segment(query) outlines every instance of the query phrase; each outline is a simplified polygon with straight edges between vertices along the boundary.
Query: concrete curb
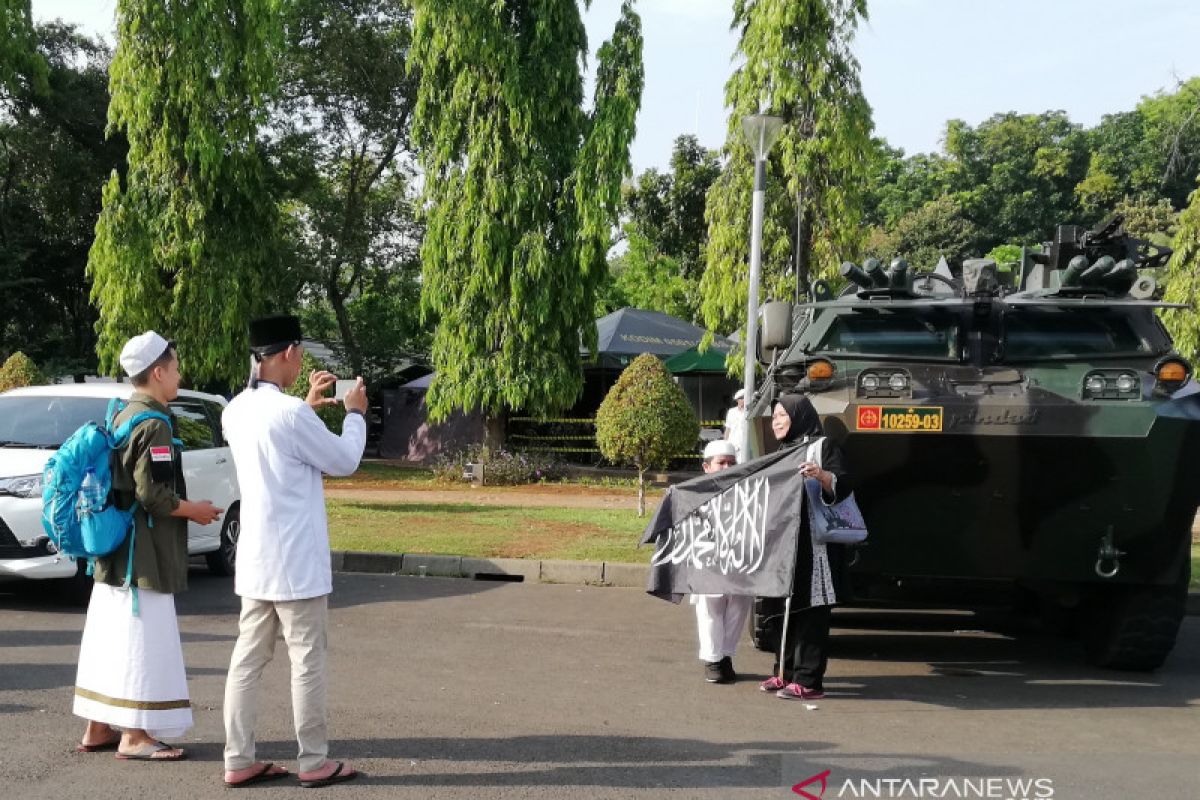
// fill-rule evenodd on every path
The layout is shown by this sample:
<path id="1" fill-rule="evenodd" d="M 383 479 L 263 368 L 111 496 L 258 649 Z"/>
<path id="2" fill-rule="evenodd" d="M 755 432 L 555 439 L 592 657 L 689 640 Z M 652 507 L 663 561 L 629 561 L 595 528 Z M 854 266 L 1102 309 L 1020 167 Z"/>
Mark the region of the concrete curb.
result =
<path id="1" fill-rule="evenodd" d="M 648 565 L 586 561 L 511 559 L 490 559 L 430 554 L 403 554 L 350 551 L 331 551 L 331 565 L 334 572 L 415 575 L 492 580 L 513 580 L 534 583 L 552 583 L 645 588 L 650 570 Z"/>
<path id="2" fill-rule="evenodd" d="M 417 575 L 490 580 L 517 580 L 530 582 L 646 588 L 649 571 L 648 565 L 617 562 L 512 559 L 508 558 L 489 559 L 431 554 L 402 554 L 349 551 L 331 551 L 331 565 L 334 572 Z M 1186 615 L 1200 617 L 1200 592 L 1189 592 L 1186 604 Z"/>

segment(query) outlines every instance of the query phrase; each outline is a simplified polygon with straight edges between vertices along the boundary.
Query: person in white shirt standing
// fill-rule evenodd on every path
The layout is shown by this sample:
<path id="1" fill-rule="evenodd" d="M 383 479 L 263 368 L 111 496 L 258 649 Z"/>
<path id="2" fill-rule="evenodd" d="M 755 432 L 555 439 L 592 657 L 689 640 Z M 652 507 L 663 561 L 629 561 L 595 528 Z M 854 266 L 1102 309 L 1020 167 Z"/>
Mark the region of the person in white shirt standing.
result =
<path id="1" fill-rule="evenodd" d="M 229 403 L 221 418 L 241 486 L 241 527 L 236 556 L 235 591 L 242 599 L 238 639 L 232 655 L 224 699 L 226 742 L 224 751 L 225 783 L 235 787 L 286 776 L 287 770 L 255 760 L 255 729 L 258 688 L 263 670 L 273 658 L 276 638 L 283 636 L 291 663 L 293 716 L 299 748 L 298 764 L 301 786 L 322 786 L 354 778 L 358 773 L 344 762 L 328 760 L 326 700 L 327 599 L 333 588 L 322 474 L 350 475 L 358 468 L 366 441 L 366 389 L 361 377 L 344 398 L 346 413 L 341 436 L 330 433 L 313 408 L 337 401 L 323 396 L 337 378 L 326 371 L 310 375 L 310 391 L 305 401 L 282 393 L 299 378 L 303 352 L 299 319 L 290 316 L 259 319 L 250 324 L 250 342 L 253 359 L 250 385 Z"/>
<path id="2" fill-rule="evenodd" d="M 728 409 L 725 420 L 724 433 L 724 439 L 733 445 L 739 457 L 739 461 L 744 460 L 740 458 L 745 430 L 745 389 L 738 389 L 734 396 L 735 406 Z"/>

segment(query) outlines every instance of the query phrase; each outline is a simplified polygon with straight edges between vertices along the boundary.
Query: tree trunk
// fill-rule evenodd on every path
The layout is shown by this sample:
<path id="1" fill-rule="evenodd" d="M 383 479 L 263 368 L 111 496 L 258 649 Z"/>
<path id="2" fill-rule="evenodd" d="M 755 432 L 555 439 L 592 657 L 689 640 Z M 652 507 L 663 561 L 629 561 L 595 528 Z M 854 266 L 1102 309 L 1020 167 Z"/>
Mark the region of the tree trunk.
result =
<path id="1" fill-rule="evenodd" d="M 803 192 L 798 192 L 796 197 L 797 215 L 796 243 L 795 248 L 795 269 L 796 285 L 794 302 L 798 304 L 805 302 L 811 287 L 810 275 L 812 251 L 811 242 L 811 212 L 804 204 Z"/>
<path id="2" fill-rule="evenodd" d="M 357 377 L 363 375 L 363 364 L 361 352 L 355 339 L 345 304 L 345 299 L 337 284 L 337 279 L 335 274 L 327 282 L 326 288 L 329 302 L 334 312 L 345 353 L 353 374 L 339 377 L 348 378 Z"/>
<path id="3" fill-rule="evenodd" d="M 639 466 L 638 471 L 638 517 L 645 517 L 645 487 L 644 480 L 645 468 Z"/>
<path id="4" fill-rule="evenodd" d="M 484 445 L 490 452 L 502 449 L 505 443 L 507 415 L 501 412 L 496 414 L 485 416 L 484 421 Z"/>

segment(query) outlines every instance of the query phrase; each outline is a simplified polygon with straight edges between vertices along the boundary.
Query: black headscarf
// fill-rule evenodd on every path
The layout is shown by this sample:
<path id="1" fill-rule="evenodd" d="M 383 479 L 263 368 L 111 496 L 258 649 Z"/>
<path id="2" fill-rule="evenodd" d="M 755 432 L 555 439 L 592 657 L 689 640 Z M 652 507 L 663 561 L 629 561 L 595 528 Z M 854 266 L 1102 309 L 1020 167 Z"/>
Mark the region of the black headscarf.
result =
<path id="1" fill-rule="evenodd" d="M 783 394 L 778 398 L 777 403 L 783 406 L 792 421 L 790 427 L 784 438 L 779 441 L 780 446 L 790 445 L 809 439 L 823 436 L 824 432 L 819 416 L 811 402 L 807 397 L 801 394 Z"/>

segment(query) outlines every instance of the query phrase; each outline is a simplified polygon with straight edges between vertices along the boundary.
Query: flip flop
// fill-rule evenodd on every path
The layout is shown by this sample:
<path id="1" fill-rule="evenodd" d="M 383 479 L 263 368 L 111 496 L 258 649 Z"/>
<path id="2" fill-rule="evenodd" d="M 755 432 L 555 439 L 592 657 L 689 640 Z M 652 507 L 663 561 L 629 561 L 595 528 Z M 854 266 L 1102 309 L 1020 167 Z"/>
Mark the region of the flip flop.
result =
<path id="1" fill-rule="evenodd" d="M 300 786 L 304 788 L 317 788 L 355 779 L 359 774 L 358 770 L 353 770 L 348 773 L 343 773 L 344 762 L 339 761 L 334 771 L 329 775 L 323 778 L 300 781 Z"/>
<path id="2" fill-rule="evenodd" d="M 286 777 L 290 774 L 285 768 L 277 767 L 271 762 L 262 764 L 262 768 L 250 776 L 240 781 L 224 781 L 226 787 L 231 788 L 239 788 L 279 779 Z"/>
<path id="3" fill-rule="evenodd" d="M 91 753 L 115 750 L 119 745 L 122 736 L 118 733 L 114 738 L 104 742 L 89 745 L 81 742 L 75 747 L 75 751 L 79 753 Z"/>
<path id="4" fill-rule="evenodd" d="M 172 747 L 162 742 L 153 742 L 144 744 L 135 750 L 130 752 L 117 751 L 116 758 L 122 760 L 155 761 L 178 761 L 186 759 L 186 752 L 180 749 Z"/>

